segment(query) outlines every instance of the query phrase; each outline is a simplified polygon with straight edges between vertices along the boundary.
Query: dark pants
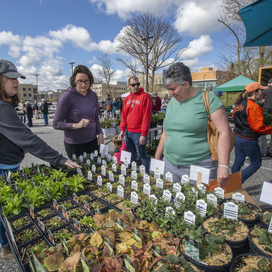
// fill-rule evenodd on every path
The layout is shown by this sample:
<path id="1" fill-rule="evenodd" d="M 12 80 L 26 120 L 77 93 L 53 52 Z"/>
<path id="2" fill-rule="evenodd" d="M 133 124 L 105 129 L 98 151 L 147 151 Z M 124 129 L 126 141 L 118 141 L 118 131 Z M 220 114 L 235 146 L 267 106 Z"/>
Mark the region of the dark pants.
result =
<path id="1" fill-rule="evenodd" d="M 242 183 L 253 174 L 261 167 L 262 161 L 262 157 L 259 145 L 258 144 L 258 140 L 248 139 L 235 135 L 235 159 L 234 163 L 232 167 L 232 173 L 239 172 L 244 164 L 244 163 L 246 156 L 248 156 L 250 160 L 250 165 L 242 171 Z"/>
<path id="2" fill-rule="evenodd" d="M 31 127 L 33 126 L 32 121 L 32 115 L 27 115 L 28 122 L 28 126 Z"/>
<path id="3" fill-rule="evenodd" d="M 89 153 L 89 154 L 95 152 L 93 151 L 98 150 L 99 152 L 99 148 L 97 142 L 97 138 L 87 143 L 81 144 L 69 144 L 65 142 L 64 141 L 65 149 L 69 158 L 72 159 L 74 153 L 78 158 L 81 154 L 82 156 L 84 152 Z"/>

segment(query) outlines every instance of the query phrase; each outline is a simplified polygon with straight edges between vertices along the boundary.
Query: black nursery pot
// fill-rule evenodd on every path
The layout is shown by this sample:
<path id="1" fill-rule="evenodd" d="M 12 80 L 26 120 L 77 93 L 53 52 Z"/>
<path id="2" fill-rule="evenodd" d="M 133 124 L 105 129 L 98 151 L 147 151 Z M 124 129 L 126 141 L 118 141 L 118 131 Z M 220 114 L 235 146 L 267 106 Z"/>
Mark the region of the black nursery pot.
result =
<path id="1" fill-rule="evenodd" d="M 232 253 L 232 257 L 231 261 L 227 264 L 220 266 L 213 266 L 202 263 L 197 261 L 190 257 L 181 250 L 181 246 L 182 242 L 183 241 L 185 237 L 184 237 L 180 240 L 178 248 L 181 255 L 185 257 L 186 259 L 187 260 L 197 267 L 205 271 L 206 272 L 229 272 L 229 270 L 233 260 L 233 251 Z M 227 242 L 226 244 L 228 244 Z M 232 252 L 232 249 L 231 250 Z"/>
<path id="2" fill-rule="evenodd" d="M 259 215 L 257 215 L 255 219 L 250 220 L 244 219 L 240 217 L 239 216 L 238 214 L 238 218 L 248 226 L 248 228 L 251 228 L 252 227 L 259 222 Z M 231 199 L 225 199 L 221 201 L 220 200 L 219 206 L 220 213 L 224 214 L 223 213 L 223 210 L 220 206 L 221 205 L 229 200 L 232 201 Z M 253 207 L 260 211 L 260 208 L 252 203 L 245 201 L 248 205 Z"/>
<path id="3" fill-rule="evenodd" d="M 240 263 L 242 258 L 246 257 L 255 256 L 267 259 L 268 260 L 271 262 L 271 259 L 261 255 L 257 254 L 249 253 L 251 254 L 242 254 L 237 256 L 234 260 L 230 268 L 230 272 L 234 272 L 237 267 Z"/>
<path id="4" fill-rule="evenodd" d="M 259 223 L 261 226 L 262 227 L 266 228 L 267 229 L 269 225 L 269 222 L 268 224 L 263 221 L 259 215 Z M 272 212 L 272 208 L 264 208 L 266 209 L 262 209 L 262 212 L 268 211 Z"/>
<path id="5" fill-rule="evenodd" d="M 248 253 L 249 248 L 248 243 L 248 237 L 246 237 L 246 238 L 240 241 L 236 241 L 228 240 L 226 238 L 226 241 L 230 246 L 233 252 L 233 258 L 241 254 Z M 204 228 L 203 224 L 206 220 L 212 217 L 220 217 L 223 215 L 219 214 L 214 214 L 209 216 L 208 216 L 203 220 L 202 227 L 204 229 L 207 231 L 209 231 Z M 239 221 L 241 221 L 246 227 L 246 225 L 243 221 L 239 219 Z"/>

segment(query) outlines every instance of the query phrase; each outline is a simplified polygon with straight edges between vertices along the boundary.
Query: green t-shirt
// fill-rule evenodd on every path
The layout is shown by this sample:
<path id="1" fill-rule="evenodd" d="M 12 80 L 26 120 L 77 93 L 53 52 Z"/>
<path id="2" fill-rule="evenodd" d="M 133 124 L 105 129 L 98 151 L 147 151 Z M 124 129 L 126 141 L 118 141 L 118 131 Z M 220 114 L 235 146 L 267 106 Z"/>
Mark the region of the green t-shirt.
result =
<path id="1" fill-rule="evenodd" d="M 189 165 L 199 163 L 211 154 L 209 148 L 207 140 L 207 123 L 208 115 L 205 108 L 202 95 L 204 91 L 200 91 L 193 97 L 183 102 L 179 102 L 174 98 L 171 99 L 167 107 L 165 119 L 163 125 L 164 130 L 167 136 L 164 146 L 164 155 L 168 161 L 175 165 Z M 222 102 L 213 92 L 209 92 L 210 113 L 212 113 L 224 104 Z"/>

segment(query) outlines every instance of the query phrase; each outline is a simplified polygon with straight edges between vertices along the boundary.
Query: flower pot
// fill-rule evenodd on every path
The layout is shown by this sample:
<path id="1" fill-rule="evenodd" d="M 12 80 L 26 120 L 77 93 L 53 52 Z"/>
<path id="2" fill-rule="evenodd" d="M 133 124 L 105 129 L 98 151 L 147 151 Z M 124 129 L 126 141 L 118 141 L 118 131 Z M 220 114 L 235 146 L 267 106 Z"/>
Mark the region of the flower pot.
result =
<path id="1" fill-rule="evenodd" d="M 265 222 L 261 217 L 259 214 L 259 221 L 261 226 L 267 229 L 269 225 L 271 219 Z M 266 209 L 262 209 L 262 213 L 269 212 L 271 213 L 272 212 L 272 208 L 264 208 Z"/>
<path id="2" fill-rule="evenodd" d="M 116 129 L 117 128 L 113 127 L 111 128 L 110 129 L 110 136 L 114 136 L 116 133 Z"/>
<path id="3" fill-rule="evenodd" d="M 110 128 L 102 128 L 102 131 L 104 135 L 104 138 L 110 137 Z"/>

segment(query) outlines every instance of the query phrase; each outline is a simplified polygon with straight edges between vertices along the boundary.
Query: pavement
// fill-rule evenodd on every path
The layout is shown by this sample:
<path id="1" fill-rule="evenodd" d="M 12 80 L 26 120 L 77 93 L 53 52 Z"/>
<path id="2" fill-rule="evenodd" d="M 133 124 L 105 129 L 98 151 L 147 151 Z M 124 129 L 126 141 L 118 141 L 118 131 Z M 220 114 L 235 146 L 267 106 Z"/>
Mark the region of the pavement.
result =
<path id="1" fill-rule="evenodd" d="M 259 201 L 263 181 L 272 181 L 272 160 L 271 156 L 266 158 L 263 158 L 263 160 L 261 168 L 247 180 L 244 182 L 243 187 L 256 203 L 262 208 L 270 206 Z M 64 146 L 63 135 L 63 131 L 54 130 L 52 126 L 52 119 L 49 119 L 49 126 L 44 126 L 43 119 L 33 119 L 33 126 L 31 129 L 32 131 L 49 145 L 60 153 L 67 157 L 67 155 Z M 20 271 L 15 261 L 3 259 L 0 258 L 0 272 L 15 272 Z M 31 167 L 31 163 L 38 164 L 44 164 L 48 165 L 50 164 L 30 154 L 26 154 L 24 159 L 22 162 L 21 167 Z M 234 162 L 234 151 L 232 151 L 230 157 L 230 168 Z M 112 153 L 114 152 L 114 148 L 111 142 L 109 144 L 109 152 Z M 242 170 L 249 165 L 249 161 L 246 161 L 244 166 Z M 109 142 L 111 138 L 105 139 L 105 143 Z M 230 125 L 233 126 L 233 124 Z"/>

